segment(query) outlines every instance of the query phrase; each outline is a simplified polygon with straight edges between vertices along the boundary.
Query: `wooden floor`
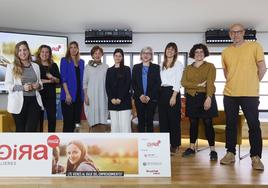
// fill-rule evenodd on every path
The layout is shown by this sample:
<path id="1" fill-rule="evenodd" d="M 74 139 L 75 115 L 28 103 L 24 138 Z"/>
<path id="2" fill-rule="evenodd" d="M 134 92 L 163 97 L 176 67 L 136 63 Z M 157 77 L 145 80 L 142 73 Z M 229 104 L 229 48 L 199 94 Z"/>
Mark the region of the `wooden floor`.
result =
<path id="1" fill-rule="evenodd" d="M 91 177 L 76 178 L 72 177 L 60 178 L 0 178 L 0 187 L 13 188 L 48 188 L 52 187 L 63 188 L 70 188 L 74 187 L 79 188 L 119 188 L 123 187 L 134 188 L 176 188 L 181 187 L 200 188 L 204 187 L 215 188 L 228 188 L 251 187 L 257 188 L 258 187 L 268 187 L 268 140 L 264 141 L 263 156 L 262 161 L 267 169 L 262 172 L 252 170 L 250 157 L 247 157 L 239 162 L 238 156 L 236 163 L 230 166 L 224 166 L 219 164 L 219 160 L 216 162 L 209 162 L 209 149 L 197 152 L 195 156 L 188 158 L 182 158 L 181 155 L 182 151 L 188 146 L 188 139 L 183 139 L 182 146 L 177 156 L 172 156 L 172 178 L 121 178 Z M 218 143 L 216 148 L 220 159 L 225 153 L 224 145 L 222 143 Z M 248 153 L 249 146 L 247 140 L 243 140 L 242 154 Z M 207 142 L 201 141 L 200 146 L 205 146 Z"/>

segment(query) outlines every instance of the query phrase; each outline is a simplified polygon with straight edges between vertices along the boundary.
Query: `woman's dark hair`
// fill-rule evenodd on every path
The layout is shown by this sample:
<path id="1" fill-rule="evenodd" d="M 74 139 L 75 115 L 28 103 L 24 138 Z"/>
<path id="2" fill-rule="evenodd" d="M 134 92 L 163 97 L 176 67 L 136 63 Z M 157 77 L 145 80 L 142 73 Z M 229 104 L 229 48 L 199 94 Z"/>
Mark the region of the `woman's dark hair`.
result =
<path id="1" fill-rule="evenodd" d="M 120 53 L 122 55 L 122 59 L 119 66 L 118 76 L 117 74 L 118 78 L 123 78 L 124 74 L 124 53 L 122 49 L 121 48 L 117 48 L 117 50 L 116 48 L 113 54 L 114 56 L 116 53 Z"/>
<path id="2" fill-rule="evenodd" d="M 117 48 L 117 50 L 116 48 L 113 54 L 114 56 L 116 53 L 120 53 L 122 55 L 122 59 L 120 63 L 120 68 L 123 68 L 124 66 L 124 53 L 122 49 L 121 48 Z"/>
<path id="3" fill-rule="evenodd" d="M 195 44 L 191 49 L 189 55 L 189 57 L 194 59 L 195 55 L 195 51 L 198 49 L 202 49 L 204 53 L 204 57 L 205 57 L 209 56 L 209 52 L 207 46 L 201 43 L 197 44 Z"/>
<path id="4" fill-rule="evenodd" d="M 176 44 L 177 43 L 171 42 L 170 43 L 169 42 L 165 48 L 164 55 L 164 59 L 163 63 L 162 70 L 165 68 L 167 68 L 167 59 L 166 52 L 168 48 L 173 48 L 175 50 L 175 54 L 173 58 L 173 60 L 170 66 L 170 68 L 174 66 L 175 62 L 177 61 L 178 53 L 178 48 Z"/>

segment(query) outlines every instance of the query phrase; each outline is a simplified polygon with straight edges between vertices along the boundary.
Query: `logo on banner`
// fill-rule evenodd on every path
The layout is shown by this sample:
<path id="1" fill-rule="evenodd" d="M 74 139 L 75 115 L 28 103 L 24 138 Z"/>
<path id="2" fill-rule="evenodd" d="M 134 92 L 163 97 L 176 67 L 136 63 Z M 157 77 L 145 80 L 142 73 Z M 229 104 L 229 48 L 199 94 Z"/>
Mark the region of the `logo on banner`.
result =
<path id="1" fill-rule="evenodd" d="M 143 157 L 148 158 L 159 158 L 153 153 L 148 153 L 143 155 L 145 156 Z"/>
<path id="2" fill-rule="evenodd" d="M 146 170 L 146 173 L 154 174 L 155 175 L 159 175 L 160 173 L 160 171 L 156 169 L 152 170 Z"/>
<path id="3" fill-rule="evenodd" d="M 47 143 L 49 147 L 54 148 L 58 147 L 60 143 L 60 140 L 58 136 L 56 135 L 52 135 L 48 137 L 47 142 Z"/>
<path id="4" fill-rule="evenodd" d="M 143 162 L 143 166 L 161 166 L 162 164 L 162 162 Z"/>
<path id="5" fill-rule="evenodd" d="M 37 160 L 43 160 L 41 159 L 47 160 L 48 158 L 48 148 L 47 146 L 43 144 L 33 145 L 28 144 L 20 145 L 11 145 L 3 144 L 5 145 L 0 145 L 0 160 L 21 160 L 25 159 L 32 160 L 32 159 Z"/>
<path id="6" fill-rule="evenodd" d="M 54 51 L 59 52 L 61 48 L 61 45 L 56 46 L 52 47 L 52 51 Z"/>
<path id="7" fill-rule="evenodd" d="M 52 135 L 48 137 L 47 141 L 47 145 L 43 144 L 38 144 L 34 145 L 30 144 L 26 144 L 18 145 L 19 144 L 10 145 L 6 144 L 0 145 L 0 160 L 25 160 L 23 159 L 32 160 L 48 160 L 48 146 L 52 148 L 54 148 L 58 147 L 60 143 L 60 138 L 56 135 Z"/>
<path id="8" fill-rule="evenodd" d="M 161 142 L 159 139 L 158 141 L 154 142 L 148 142 L 147 145 L 149 147 L 159 147 L 159 146 Z"/>

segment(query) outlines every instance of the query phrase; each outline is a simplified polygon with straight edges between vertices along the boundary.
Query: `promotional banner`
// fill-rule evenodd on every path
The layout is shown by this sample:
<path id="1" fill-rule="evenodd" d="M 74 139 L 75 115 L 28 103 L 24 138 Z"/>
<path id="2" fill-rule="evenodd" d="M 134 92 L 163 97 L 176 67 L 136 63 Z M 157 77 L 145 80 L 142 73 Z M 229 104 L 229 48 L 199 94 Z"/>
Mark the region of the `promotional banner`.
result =
<path id="1" fill-rule="evenodd" d="M 52 133 L 0 133 L 0 177 L 15 177 L 19 176 L 26 177 L 38 177 L 93 176 L 114 176 L 137 177 L 171 177 L 169 133 Z"/>

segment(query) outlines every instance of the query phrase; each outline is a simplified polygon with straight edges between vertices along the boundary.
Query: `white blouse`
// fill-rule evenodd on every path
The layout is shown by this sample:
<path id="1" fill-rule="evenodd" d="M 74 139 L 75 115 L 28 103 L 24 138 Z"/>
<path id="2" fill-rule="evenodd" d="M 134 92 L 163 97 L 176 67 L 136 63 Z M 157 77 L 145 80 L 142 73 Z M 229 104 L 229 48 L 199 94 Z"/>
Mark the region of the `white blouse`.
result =
<path id="1" fill-rule="evenodd" d="M 179 92 L 180 92 L 181 82 L 181 80 L 183 72 L 183 66 L 181 62 L 179 61 L 177 61 L 172 68 L 165 69 L 167 68 L 162 69 L 163 63 L 161 63 L 160 71 L 161 81 L 162 81 L 161 86 L 172 86 L 174 91 Z"/>

